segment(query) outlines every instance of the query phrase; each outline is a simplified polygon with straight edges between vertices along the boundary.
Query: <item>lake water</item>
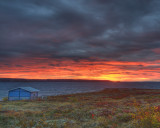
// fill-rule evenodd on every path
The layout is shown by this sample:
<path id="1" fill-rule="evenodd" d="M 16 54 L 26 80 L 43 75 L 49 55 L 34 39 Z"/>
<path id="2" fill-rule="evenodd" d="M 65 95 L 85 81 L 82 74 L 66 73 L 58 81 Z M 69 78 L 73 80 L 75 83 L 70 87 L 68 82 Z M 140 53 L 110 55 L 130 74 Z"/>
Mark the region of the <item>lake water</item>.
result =
<path id="1" fill-rule="evenodd" d="M 27 86 L 35 88 L 40 90 L 39 95 L 39 96 L 46 95 L 56 95 L 69 94 L 85 92 L 90 92 L 102 90 L 106 88 L 137 88 L 154 89 L 160 89 L 160 82 L 123 82 L 119 83 L 113 82 L 114 83 L 108 82 L 0 82 L 0 99 L 4 98 L 2 97 L 7 97 L 8 93 L 8 90 L 19 87 L 27 87 Z"/>

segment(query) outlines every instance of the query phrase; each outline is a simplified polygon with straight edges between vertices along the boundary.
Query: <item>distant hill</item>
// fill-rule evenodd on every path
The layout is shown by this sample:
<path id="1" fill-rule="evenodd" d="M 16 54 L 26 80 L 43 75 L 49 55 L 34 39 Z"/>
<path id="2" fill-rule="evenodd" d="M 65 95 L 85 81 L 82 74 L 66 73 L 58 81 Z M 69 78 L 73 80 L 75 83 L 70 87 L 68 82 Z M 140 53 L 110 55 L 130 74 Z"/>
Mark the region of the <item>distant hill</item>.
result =
<path id="1" fill-rule="evenodd" d="M 24 79 L 10 78 L 0 78 L 0 82 L 111 82 L 113 81 L 105 80 L 91 80 L 77 79 Z"/>

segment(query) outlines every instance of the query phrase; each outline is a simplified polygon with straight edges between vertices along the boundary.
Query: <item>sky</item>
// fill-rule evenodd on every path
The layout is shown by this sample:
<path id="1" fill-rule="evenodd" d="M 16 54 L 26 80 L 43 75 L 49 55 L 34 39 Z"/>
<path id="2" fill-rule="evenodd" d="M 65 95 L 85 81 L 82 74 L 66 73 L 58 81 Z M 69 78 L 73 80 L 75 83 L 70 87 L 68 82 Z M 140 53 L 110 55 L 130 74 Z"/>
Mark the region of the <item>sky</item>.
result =
<path id="1" fill-rule="evenodd" d="M 38 79 L 88 79 L 120 81 L 160 81 L 160 0 L 13 0 L 1 0 L 0 3 L 0 78 L 15 78 Z"/>

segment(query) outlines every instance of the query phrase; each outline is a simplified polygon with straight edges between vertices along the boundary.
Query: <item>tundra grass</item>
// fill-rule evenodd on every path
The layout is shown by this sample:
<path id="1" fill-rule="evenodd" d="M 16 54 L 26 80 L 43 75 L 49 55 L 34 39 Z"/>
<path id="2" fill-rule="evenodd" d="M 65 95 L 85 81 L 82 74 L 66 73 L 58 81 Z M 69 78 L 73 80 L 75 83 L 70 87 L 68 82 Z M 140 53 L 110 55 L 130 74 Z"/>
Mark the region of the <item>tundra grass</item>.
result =
<path id="1" fill-rule="evenodd" d="M 105 90 L 97 92 L 86 93 L 82 93 L 78 94 L 57 96 L 51 96 L 44 100 L 39 99 L 32 101 L 8 101 L 0 102 L 0 128 L 160 128 L 160 90 L 140 89 L 105 89 Z"/>

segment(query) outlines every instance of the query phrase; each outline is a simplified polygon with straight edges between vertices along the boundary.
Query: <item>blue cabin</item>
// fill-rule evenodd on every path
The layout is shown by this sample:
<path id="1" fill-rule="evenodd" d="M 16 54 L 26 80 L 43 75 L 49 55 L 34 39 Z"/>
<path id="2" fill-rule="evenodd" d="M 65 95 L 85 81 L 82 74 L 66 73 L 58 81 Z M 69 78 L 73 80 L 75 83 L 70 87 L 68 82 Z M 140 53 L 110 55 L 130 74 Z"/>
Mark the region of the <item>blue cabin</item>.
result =
<path id="1" fill-rule="evenodd" d="M 9 101 L 16 100 L 32 100 L 38 98 L 38 94 L 39 90 L 36 89 L 31 87 L 17 87 L 19 88 L 15 88 L 8 91 L 8 99 Z"/>

